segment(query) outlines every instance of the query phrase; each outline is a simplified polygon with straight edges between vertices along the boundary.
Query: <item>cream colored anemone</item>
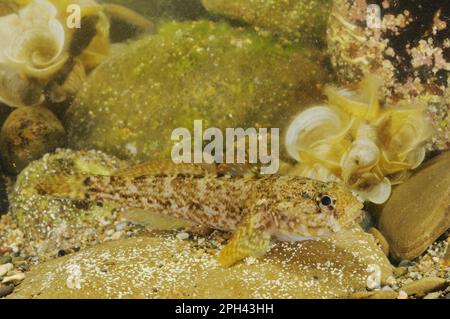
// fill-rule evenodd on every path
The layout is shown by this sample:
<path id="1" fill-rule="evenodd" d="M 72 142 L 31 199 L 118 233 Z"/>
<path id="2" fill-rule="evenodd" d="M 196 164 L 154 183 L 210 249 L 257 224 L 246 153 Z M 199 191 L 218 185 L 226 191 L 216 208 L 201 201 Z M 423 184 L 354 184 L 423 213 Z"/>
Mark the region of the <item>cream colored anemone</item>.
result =
<path id="1" fill-rule="evenodd" d="M 56 87 L 58 92 L 47 92 L 49 96 L 59 96 L 59 103 L 62 99 L 75 94 L 75 88 L 79 88 L 82 83 L 73 83 L 78 79 L 83 79 L 81 75 L 93 69 L 108 56 L 110 47 L 109 38 L 109 21 L 103 11 L 103 7 L 93 0 L 14 0 L 20 9 L 15 13 L 0 17 L 0 67 L 8 71 L 0 74 L 0 102 L 13 107 L 24 106 L 29 106 L 42 102 L 42 98 L 23 99 L 32 93 L 23 92 L 24 84 L 28 82 L 33 83 L 39 83 L 41 90 L 61 71 L 68 72 L 67 66 L 74 65 L 74 75 L 65 75 L 68 83 L 54 84 L 49 87 Z M 68 12 L 69 5 L 75 4 L 80 7 L 81 28 L 69 28 L 67 21 L 72 12 Z M 90 33 L 95 30 L 95 36 L 89 41 L 88 45 L 79 52 L 72 49 L 77 47 L 77 39 L 85 38 L 82 33 Z M 80 32 L 81 36 L 75 35 Z"/>
<path id="2" fill-rule="evenodd" d="M 424 142 L 430 137 L 431 127 L 426 117 L 422 106 L 402 103 L 381 108 L 378 98 L 378 90 L 381 84 L 377 78 L 370 77 L 362 83 L 358 92 L 330 87 L 326 88 L 325 93 L 328 97 L 328 105 L 309 108 L 297 116 L 288 128 L 285 140 L 287 150 L 290 156 L 299 162 L 293 172 L 302 176 L 328 181 L 339 180 L 344 183 L 363 199 L 378 204 L 385 203 L 391 194 L 391 186 L 405 181 L 411 170 L 417 168 L 425 158 Z"/>
<path id="3" fill-rule="evenodd" d="M 44 0 L 35 0 L 20 10 L 17 14 L 13 14 L 0 18 L 0 38 L 2 43 L 0 53 L 0 63 L 13 67 L 28 75 L 38 78 L 45 78 L 57 72 L 64 64 L 69 55 L 65 52 L 65 31 L 63 26 L 57 18 L 58 11 L 55 6 L 48 1 Z"/>

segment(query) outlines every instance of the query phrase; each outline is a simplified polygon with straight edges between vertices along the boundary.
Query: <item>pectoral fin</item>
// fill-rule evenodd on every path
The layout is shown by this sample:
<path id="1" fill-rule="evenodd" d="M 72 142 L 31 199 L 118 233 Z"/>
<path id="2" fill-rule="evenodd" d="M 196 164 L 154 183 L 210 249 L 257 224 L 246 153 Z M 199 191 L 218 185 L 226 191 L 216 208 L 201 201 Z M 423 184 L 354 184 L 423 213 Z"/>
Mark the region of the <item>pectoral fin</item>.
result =
<path id="1" fill-rule="evenodd" d="M 191 222 L 160 214 L 154 213 L 149 211 L 139 210 L 126 210 L 121 214 L 124 218 L 134 223 L 141 224 L 153 229 L 160 230 L 175 230 L 181 228 L 188 228 L 194 226 L 195 224 Z"/>
<path id="2" fill-rule="evenodd" d="M 243 219 L 238 226 L 230 241 L 227 244 L 221 251 L 218 258 L 219 263 L 224 267 L 228 267 L 250 256 L 255 257 L 261 257 L 268 251 L 270 244 L 273 223 L 270 215 L 265 211 L 259 210 L 255 212 L 249 212 Z"/>

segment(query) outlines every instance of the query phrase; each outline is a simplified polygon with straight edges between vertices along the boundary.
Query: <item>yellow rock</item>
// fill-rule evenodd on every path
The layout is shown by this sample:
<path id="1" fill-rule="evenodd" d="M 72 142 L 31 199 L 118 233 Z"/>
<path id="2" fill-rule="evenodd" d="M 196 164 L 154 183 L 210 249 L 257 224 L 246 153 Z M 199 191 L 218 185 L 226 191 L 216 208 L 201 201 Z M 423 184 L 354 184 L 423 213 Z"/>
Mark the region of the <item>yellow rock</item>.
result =
<path id="1" fill-rule="evenodd" d="M 333 298 L 346 297 L 355 291 L 365 289 L 368 275 L 367 268 L 369 264 L 378 264 L 384 277 L 391 275 L 391 268 L 382 252 L 369 236 L 359 229 L 331 240 L 288 243 L 277 243 L 264 259 L 249 259 L 230 268 L 221 268 L 216 261 L 217 250 L 202 249 L 200 243 L 192 240 L 180 240 L 173 234 L 160 234 L 121 240 L 104 244 L 36 266 L 9 298 Z"/>
<path id="2" fill-rule="evenodd" d="M 417 281 L 406 284 L 401 288 L 409 295 L 414 295 L 420 297 L 424 296 L 428 293 L 446 288 L 448 284 L 445 279 L 441 278 L 433 277 L 427 277 Z"/>
<path id="3" fill-rule="evenodd" d="M 392 257 L 399 260 L 405 259 L 412 260 L 420 255 L 438 238 L 450 227 L 450 152 L 446 152 L 429 162 L 409 180 L 395 189 L 390 199 L 382 211 L 379 220 L 379 229 L 389 243 Z"/>

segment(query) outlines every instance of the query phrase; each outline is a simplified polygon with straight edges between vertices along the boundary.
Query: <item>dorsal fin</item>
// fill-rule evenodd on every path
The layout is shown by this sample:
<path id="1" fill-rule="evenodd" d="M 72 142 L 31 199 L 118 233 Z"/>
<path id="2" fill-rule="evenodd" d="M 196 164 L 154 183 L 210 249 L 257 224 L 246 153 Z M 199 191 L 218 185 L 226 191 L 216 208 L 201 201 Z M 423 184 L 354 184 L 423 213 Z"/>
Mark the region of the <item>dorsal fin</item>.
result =
<path id="1" fill-rule="evenodd" d="M 171 175 L 182 174 L 198 176 L 212 175 L 216 174 L 216 165 L 212 164 L 184 164 L 186 163 L 177 164 L 172 161 L 149 161 L 151 162 L 146 162 L 120 170 L 114 173 L 113 176 L 128 177 L 132 178 L 150 175 L 156 176 L 161 175 Z"/>
<path id="2" fill-rule="evenodd" d="M 216 175 L 243 176 L 254 176 L 258 175 L 256 166 L 247 164 L 195 164 L 185 163 L 177 164 L 172 161 L 149 161 L 151 162 L 146 162 L 120 170 L 112 174 L 115 176 L 134 178 L 149 175 L 155 176 L 162 175 L 174 175 L 181 174 L 197 176 Z"/>

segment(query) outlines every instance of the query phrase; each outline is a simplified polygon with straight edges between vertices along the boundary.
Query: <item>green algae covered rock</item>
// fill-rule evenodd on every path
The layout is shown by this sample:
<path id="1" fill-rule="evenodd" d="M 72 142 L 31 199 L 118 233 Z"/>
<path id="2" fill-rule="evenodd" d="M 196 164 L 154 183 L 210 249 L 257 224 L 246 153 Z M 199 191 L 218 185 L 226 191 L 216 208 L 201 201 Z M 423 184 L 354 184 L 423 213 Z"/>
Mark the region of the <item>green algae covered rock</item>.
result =
<path id="1" fill-rule="evenodd" d="M 104 0 L 103 3 L 109 3 L 122 5 L 135 11 L 154 21 L 159 20 L 178 19 L 176 20 L 195 19 L 208 15 L 202 5 L 201 0 Z"/>
<path id="2" fill-rule="evenodd" d="M 329 15 L 331 11 L 332 4 L 332 0 L 285 0 L 281 1 L 277 0 L 202 0 L 203 4 L 210 12 L 222 15 L 245 22 L 254 26 L 258 29 L 262 29 L 281 36 L 286 39 L 319 45 L 324 45 L 326 36 L 326 28 Z"/>
<path id="3" fill-rule="evenodd" d="M 326 72 L 317 62 L 313 62 L 307 55 L 314 53 L 291 46 L 280 46 L 274 39 L 261 37 L 253 32 L 240 28 L 232 28 L 228 24 L 199 21 L 186 23 L 167 23 L 162 26 L 158 34 L 141 39 L 132 44 L 121 53 L 112 57 L 94 71 L 68 111 L 65 120 L 68 131 L 70 147 L 78 149 L 97 149 L 121 158 L 139 161 L 154 159 L 170 159 L 170 153 L 174 143 L 171 139 L 172 130 L 180 127 L 187 128 L 192 132 L 194 120 L 203 120 L 203 128 L 216 127 L 223 130 L 228 127 L 278 127 L 282 128 L 289 123 L 289 119 L 303 108 L 319 98 L 318 85 L 326 80 Z M 320 55 L 315 55 L 315 61 L 320 60 Z"/>
<path id="4" fill-rule="evenodd" d="M 268 254 L 260 259 L 250 258 L 230 268 L 222 268 L 216 261 L 218 249 L 205 248 L 210 245 L 209 239 L 197 238 L 182 240 L 173 234 L 155 234 L 116 241 L 96 246 L 72 255 L 60 258 L 34 267 L 25 280 L 8 298 L 186 298 L 331 298 L 346 297 L 355 291 L 365 289 L 371 273 L 367 268 L 378 264 L 384 277 L 391 274 L 390 264 L 370 236 L 357 229 L 344 236 L 327 240 L 276 243 Z"/>
<path id="5" fill-rule="evenodd" d="M 96 242 L 100 236 L 96 231 L 99 221 L 105 222 L 114 219 L 112 207 L 107 205 L 99 206 L 95 203 L 81 202 L 75 202 L 50 198 L 39 195 L 34 187 L 36 179 L 41 179 L 50 174 L 81 172 L 103 174 L 109 174 L 121 168 L 125 167 L 125 163 L 96 151 L 85 152 L 81 151 L 59 150 L 55 153 L 45 155 L 42 159 L 33 162 L 20 173 L 14 186 L 14 190 L 10 196 L 10 209 L 20 229 L 31 242 L 42 242 L 40 249 L 45 251 L 36 252 L 44 257 L 48 252 L 49 257 L 60 249 L 70 249 L 69 245 L 79 245 L 89 241 Z"/>

